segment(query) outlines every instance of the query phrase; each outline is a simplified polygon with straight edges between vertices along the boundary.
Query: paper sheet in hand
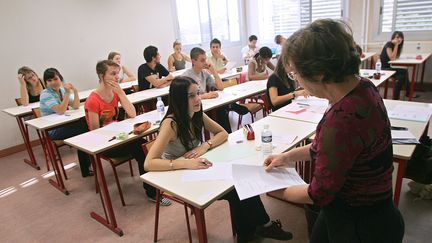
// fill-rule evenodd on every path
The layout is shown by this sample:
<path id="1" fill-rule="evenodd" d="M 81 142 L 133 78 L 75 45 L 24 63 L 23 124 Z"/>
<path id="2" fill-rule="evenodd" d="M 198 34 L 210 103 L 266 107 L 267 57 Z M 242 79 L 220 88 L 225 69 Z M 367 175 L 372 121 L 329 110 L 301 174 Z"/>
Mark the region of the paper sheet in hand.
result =
<path id="1" fill-rule="evenodd" d="M 227 163 L 216 163 L 212 165 L 214 166 L 207 168 L 209 169 L 195 170 L 188 170 L 183 173 L 182 181 L 186 182 L 203 181 L 225 180 L 232 180 L 232 175 L 231 164 Z"/>
<path id="2" fill-rule="evenodd" d="M 432 111 L 431 107 L 418 107 L 410 105 L 398 105 L 388 112 L 388 117 L 390 118 L 404 120 L 427 122 L 430 118 L 431 113 Z"/>
<path id="3" fill-rule="evenodd" d="M 258 195 L 272 191 L 292 186 L 306 184 L 300 177 L 294 168 L 279 168 L 275 169 L 270 172 L 266 172 L 263 166 L 244 165 L 236 164 L 232 164 L 232 172 L 234 183 L 235 188 L 239 196 L 240 200 L 242 200 Z"/>

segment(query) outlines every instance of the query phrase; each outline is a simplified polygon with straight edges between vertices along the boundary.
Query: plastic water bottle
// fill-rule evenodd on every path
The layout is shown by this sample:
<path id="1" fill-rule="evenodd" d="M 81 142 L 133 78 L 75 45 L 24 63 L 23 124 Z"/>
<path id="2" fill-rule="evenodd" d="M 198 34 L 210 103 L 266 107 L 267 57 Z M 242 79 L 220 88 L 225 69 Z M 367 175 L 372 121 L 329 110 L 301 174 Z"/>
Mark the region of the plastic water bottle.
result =
<path id="1" fill-rule="evenodd" d="M 272 154 L 272 133 L 270 129 L 268 124 L 264 124 L 263 128 L 264 128 L 261 132 L 261 148 L 263 156 L 265 157 L 271 154 Z"/>
<path id="2" fill-rule="evenodd" d="M 159 117 L 159 119 L 161 122 L 165 114 L 165 106 L 161 98 L 162 97 L 157 97 L 157 100 L 156 107 Z"/>
<path id="3" fill-rule="evenodd" d="M 375 65 L 376 73 L 381 73 L 381 70 L 382 64 L 380 60 L 381 59 L 378 59 Z"/>

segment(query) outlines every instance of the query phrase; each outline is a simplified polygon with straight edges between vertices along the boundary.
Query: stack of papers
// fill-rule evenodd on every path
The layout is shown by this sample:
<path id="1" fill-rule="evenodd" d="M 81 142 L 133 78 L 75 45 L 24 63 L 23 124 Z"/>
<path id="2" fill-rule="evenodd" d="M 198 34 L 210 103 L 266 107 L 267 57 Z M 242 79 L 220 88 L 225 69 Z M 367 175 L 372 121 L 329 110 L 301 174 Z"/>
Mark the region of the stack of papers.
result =
<path id="1" fill-rule="evenodd" d="M 232 164 L 232 172 L 234 183 L 235 188 L 239 196 L 240 200 L 242 200 L 265 193 L 276 190 L 293 186 L 306 184 L 301 178 L 298 174 L 294 168 L 276 168 L 269 172 L 266 172 L 263 166 L 244 165 L 236 164 Z"/>
<path id="2" fill-rule="evenodd" d="M 432 112 L 432 108 L 430 107 L 421 107 L 409 105 L 398 105 L 388 112 L 388 117 L 390 118 L 404 120 L 417 121 L 421 122 L 425 122 L 429 121 Z"/>
<path id="3" fill-rule="evenodd" d="M 410 131 L 406 130 L 391 130 L 392 139 L 392 143 L 395 144 L 418 144 L 420 143 L 416 138 Z"/>

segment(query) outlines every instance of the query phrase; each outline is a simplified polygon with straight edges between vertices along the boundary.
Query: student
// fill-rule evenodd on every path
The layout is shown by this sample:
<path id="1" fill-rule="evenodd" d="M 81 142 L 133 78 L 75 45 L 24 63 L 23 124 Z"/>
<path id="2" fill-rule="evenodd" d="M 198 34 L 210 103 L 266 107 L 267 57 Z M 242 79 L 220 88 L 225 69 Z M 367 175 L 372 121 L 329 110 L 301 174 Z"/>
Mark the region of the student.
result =
<path id="1" fill-rule="evenodd" d="M 212 120 L 203 112 L 201 103 L 200 92 L 200 87 L 195 80 L 184 76 L 180 76 L 175 78 L 170 87 L 169 96 L 170 104 L 167 112 L 161 124 L 158 135 L 146 158 L 145 169 L 149 171 L 166 171 L 182 169 L 206 169 L 212 166 L 212 162 L 200 157 L 209 150 L 218 146 L 226 141 L 228 137 L 227 132 L 218 124 Z M 248 242 L 257 236 L 282 240 L 288 240 L 292 238 L 292 234 L 283 230 L 279 221 L 271 221 L 259 196 L 240 201 L 237 193 L 234 189 L 221 198 L 229 202 L 237 233 L 237 242 Z M 204 141 L 202 137 L 202 133 L 204 128 L 215 134 L 211 139 Z M 176 160 L 183 156 L 185 159 Z"/>
<path id="2" fill-rule="evenodd" d="M 191 61 L 190 57 L 183 53 L 182 52 L 182 43 L 176 40 L 173 44 L 174 53 L 172 53 L 169 57 L 167 61 L 168 65 L 168 69 L 171 73 L 177 70 L 182 70 L 186 68 L 186 61 L 191 62 Z"/>
<path id="3" fill-rule="evenodd" d="M 225 65 L 228 63 L 228 60 L 221 51 L 221 41 L 215 38 L 210 42 L 210 52 L 207 53 L 207 62 L 212 65 L 217 72 L 217 73 L 222 74 L 226 71 Z"/>
<path id="4" fill-rule="evenodd" d="M 94 130 L 116 121 L 119 113 L 118 103 L 120 103 L 129 117 L 133 118 L 137 115 L 135 109 L 128 99 L 125 93 L 118 84 L 120 66 L 112 60 L 104 60 L 97 63 L 96 70 L 99 80 L 99 84 L 96 90 L 92 92 L 86 101 L 84 107 L 86 120 L 89 130 Z M 144 174 L 144 164 L 145 156 L 140 146 L 146 141 L 140 138 L 104 154 L 109 157 L 123 156 L 129 154 L 134 157 L 138 164 L 140 175 Z M 144 183 L 142 183 L 149 201 L 156 202 L 156 191 L 154 187 Z M 161 205 L 167 206 L 172 203 L 164 197 L 160 202 Z"/>
<path id="5" fill-rule="evenodd" d="M 41 115 L 45 116 L 53 114 L 64 114 L 70 105 L 74 109 L 78 109 L 80 105 L 80 101 L 77 89 L 70 83 L 63 83 L 63 77 L 56 68 L 47 68 L 45 71 L 43 76 L 46 88 L 41 92 L 40 99 L 40 107 Z M 51 139 L 56 140 L 62 140 L 87 132 L 87 130 L 84 119 L 81 119 L 76 122 L 71 123 L 71 124 L 50 130 L 48 133 Z M 89 156 L 84 152 L 77 150 L 82 177 L 92 176 L 94 172 L 89 169 L 90 163 Z"/>
<path id="6" fill-rule="evenodd" d="M 108 60 L 111 60 L 117 63 L 120 67 L 119 77 L 119 81 L 117 82 L 121 83 L 135 81 L 136 79 L 132 72 L 126 67 L 125 66 L 121 64 L 121 57 L 120 53 L 116 52 L 110 52 L 108 56 Z M 126 75 L 127 77 L 124 76 Z"/>
<path id="7" fill-rule="evenodd" d="M 244 64 L 248 65 L 249 61 L 253 58 L 258 51 L 259 50 L 257 46 L 257 36 L 253 35 L 250 35 L 248 41 L 249 39 L 249 43 L 244 47 L 243 47 L 241 51 L 243 60 L 244 60 Z"/>
<path id="8" fill-rule="evenodd" d="M 410 89 L 409 81 L 407 78 L 407 70 L 402 68 L 392 68 L 389 62 L 398 59 L 403 49 L 404 39 L 404 34 L 399 31 L 394 31 L 391 37 L 391 41 L 387 42 L 383 48 L 380 56 L 382 64 L 382 70 L 392 70 L 397 72 L 394 75 L 397 81 L 395 87 L 394 95 L 393 99 L 398 100 L 400 97 L 400 93 L 403 86 L 405 85 L 406 89 L 406 97 L 409 97 Z"/>
<path id="9" fill-rule="evenodd" d="M 287 72 L 286 72 L 281 59 L 279 59 L 276 68 L 275 72 L 268 78 L 267 87 L 267 91 L 266 91 L 270 106 L 273 112 L 275 111 L 282 107 L 283 107 L 291 103 L 294 98 L 300 96 L 308 96 L 307 92 L 303 89 L 304 90 L 296 90 L 295 87 L 296 86 L 294 81 L 288 77 Z"/>
<path id="10" fill-rule="evenodd" d="M 272 52 L 270 48 L 266 47 L 262 47 L 259 51 L 250 61 L 248 65 L 248 80 L 252 81 L 255 80 L 263 80 L 268 78 L 268 74 L 267 67 L 273 70 L 275 69 L 274 65 L 270 62 L 270 60 L 272 56 Z"/>
<path id="11" fill-rule="evenodd" d="M 395 243 L 402 242 L 404 231 L 404 221 L 399 211 L 394 205 L 392 195 L 393 150 L 389 121 L 384 103 L 375 85 L 369 80 L 358 76 L 360 60 L 354 46 L 354 41 L 347 24 L 341 21 L 328 19 L 317 20 L 290 36 L 283 48 L 282 59 L 286 68 L 290 68 L 289 77 L 295 80 L 311 94 L 317 97 L 328 99 L 331 106 L 317 126 L 314 140 L 311 144 L 277 155 L 272 155 L 265 159 L 264 165 L 268 171 L 277 166 L 288 165 L 298 161 L 310 161 L 315 163 L 314 174 L 310 184 L 292 187 L 277 191 L 281 197 L 292 202 L 309 204 L 314 203 L 322 207 L 311 234 L 310 242 L 390 242 Z"/>
<path id="12" fill-rule="evenodd" d="M 38 76 L 31 68 L 24 66 L 20 68 L 19 69 L 17 78 L 20 84 L 20 93 L 21 105 L 27 106 L 30 103 L 38 102 L 42 91 L 45 88 L 43 84 L 41 79 Z"/>
<path id="13" fill-rule="evenodd" d="M 282 47 L 284 44 L 286 40 L 286 38 L 281 35 L 276 35 L 274 39 L 275 42 L 278 46 L 276 50 L 276 57 L 278 60 L 280 56 L 282 51 Z"/>
<path id="14" fill-rule="evenodd" d="M 214 90 L 218 90 L 222 91 L 224 88 L 223 83 L 218 73 L 215 69 L 212 64 L 208 64 L 206 61 L 206 56 L 205 51 L 200 48 L 196 47 L 191 50 L 190 55 L 192 62 L 192 68 L 186 70 L 182 75 L 189 77 L 195 80 L 199 85 L 200 91 L 200 95 L 201 99 L 207 99 L 218 98 L 218 93 Z M 228 115 L 228 111 L 226 107 L 222 107 L 216 109 L 217 120 L 228 133 L 231 133 L 231 128 Z"/>
<path id="15" fill-rule="evenodd" d="M 155 87 L 156 88 L 160 88 L 164 87 L 169 86 L 171 81 L 174 78 L 164 66 L 160 64 L 160 55 L 157 47 L 153 46 L 149 46 L 145 48 L 143 53 L 146 63 L 142 64 L 138 69 L 138 77 L 139 91 L 144 90 Z"/>

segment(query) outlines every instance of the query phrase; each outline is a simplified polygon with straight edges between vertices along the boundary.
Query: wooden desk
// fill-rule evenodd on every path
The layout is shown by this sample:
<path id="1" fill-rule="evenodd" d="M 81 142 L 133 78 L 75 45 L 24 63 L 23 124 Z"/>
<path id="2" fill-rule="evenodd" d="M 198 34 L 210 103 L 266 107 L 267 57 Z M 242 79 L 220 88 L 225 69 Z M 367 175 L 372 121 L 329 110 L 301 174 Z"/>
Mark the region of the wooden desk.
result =
<path id="1" fill-rule="evenodd" d="M 135 135 L 130 135 L 125 141 L 115 140 L 108 142 L 112 137 L 117 135 L 121 132 L 128 132 L 132 130 L 133 124 L 147 120 L 152 122 L 153 126 L 148 130 L 142 136 L 156 132 L 159 126 L 154 124 L 155 121 L 159 120 L 159 116 L 156 110 L 145 113 L 134 118 L 122 121 L 64 140 L 65 143 L 89 154 L 93 156 L 96 166 L 96 172 L 98 184 L 100 188 L 102 205 L 105 212 L 107 213 L 105 218 L 93 211 L 90 216 L 120 236 L 123 235 L 123 231 L 118 227 L 115 216 L 110 197 L 107 187 L 103 170 L 101 163 L 101 154 L 107 151 L 118 147 L 137 138 Z M 265 85 L 266 81 L 257 81 L 255 82 L 245 83 L 227 88 L 220 92 L 220 97 L 213 99 L 203 100 L 203 111 L 209 111 L 215 108 L 265 91 Z M 158 91 L 153 90 L 148 92 L 162 92 L 163 88 Z"/>
<path id="2" fill-rule="evenodd" d="M 416 145 L 393 145 L 393 155 L 394 161 L 398 163 L 396 182 L 394 190 L 394 202 L 397 207 L 399 202 L 402 182 L 405 173 L 406 163 L 412 156 Z M 389 119 L 392 126 L 406 127 L 415 137 L 419 140 L 422 135 L 427 134 L 429 123 L 429 119 L 427 122 L 407 121 L 407 120 Z M 396 106 L 401 104 L 416 107 L 430 107 L 432 110 L 432 105 L 427 103 L 411 102 L 406 101 L 390 100 L 384 100 L 385 105 L 388 111 L 392 110 Z"/>
<path id="3" fill-rule="evenodd" d="M 388 79 L 397 72 L 393 71 L 387 70 L 381 70 L 381 75 L 380 79 L 374 79 L 373 76 L 374 72 L 375 74 L 375 70 L 371 69 L 360 69 L 360 76 L 367 78 L 373 82 L 376 87 L 379 87 L 382 83 L 386 83 L 384 85 L 384 96 L 385 100 L 387 98 L 388 88 Z M 371 77 L 372 75 L 372 78 L 368 78 Z"/>
<path id="4" fill-rule="evenodd" d="M 421 54 L 404 54 L 398 59 L 393 61 L 389 61 L 389 63 L 393 66 L 401 66 L 412 67 L 412 72 L 410 86 L 410 90 L 409 101 L 411 101 L 413 96 L 414 90 L 414 86 L 416 74 L 416 70 L 417 66 L 422 64 L 422 69 L 421 84 L 423 84 L 424 73 L 426 61 L 428 60 L 431 55 L 431 53 L 419 53 Z M 423 57 L 420 59 L 416 59 L 416 55 L 420 55 Z M 405 88 L 408 90 L 408 87 Z"/>
<path id="5" fill-rule="evenodd" d="M 229 141 L 213 149 L 202 156 L 214 163 L 229 163 L 233 160 L 246 157 L 250 164 L 262 165 L 264 158 L 261 152 L 256 150 L 256 145 L 260 144 L 260 134 L 264 124 L 269 124 L 273 134 L 284 134 L 297 135 L 297 139 L 291 144 L 277 144 L 273 152 L 277 154 L 293 148 L 304 139 L 309 137 L 315 130 L 315 124 L 272 117 L 268 116 L 252 124 L 255 134 L 255 141 L 247 141 L 244 137 L 242 130 L 237 130 L 229 135 Z M 194 182 L 186 182 L 182 181 L 184 170 L 179 170 L 175 171 L 155 172 L 148 172 L 140 177 L 145 182 L 180 199 L 192 207 L 195 217 L 199 242 L 207 242 L 207 236 L 205 222 L 204 210 L 215 201 L 234 188 L 232 181 L 202 181 L 198 183 Z M 235 143 L 240 137 L 244 140 L 242 143 Z"/>
<path id="6" fill-rule="evenodd" d="M 83 106 L 81 106 L 76 110 L 70 110 L 66 111 L 65 115 L 52 114 L 47 116 L 25 121 L 26 124 L 36 129 L 42 133 L 42 146 L 48 148 L 48 157 L 52 165 L 56 181 L 49 179 L 50 184 L 52 185 L 66 195 L 70 194 L 69 193 L 65 186 L 60 168 L 57 162 L 55 149 L 49 136 L 48 132 L 53 129 L 66 125 L 70 123 L 78 120 L 85 115 Z"/>

